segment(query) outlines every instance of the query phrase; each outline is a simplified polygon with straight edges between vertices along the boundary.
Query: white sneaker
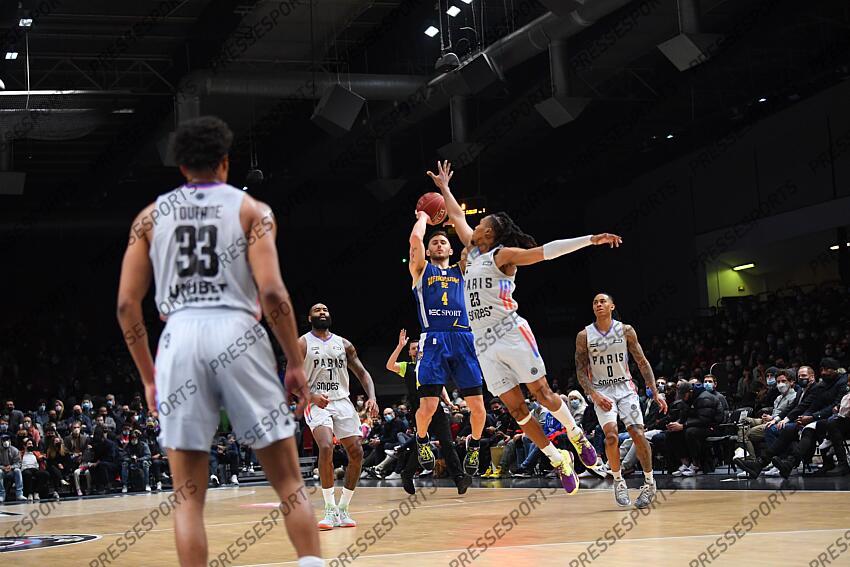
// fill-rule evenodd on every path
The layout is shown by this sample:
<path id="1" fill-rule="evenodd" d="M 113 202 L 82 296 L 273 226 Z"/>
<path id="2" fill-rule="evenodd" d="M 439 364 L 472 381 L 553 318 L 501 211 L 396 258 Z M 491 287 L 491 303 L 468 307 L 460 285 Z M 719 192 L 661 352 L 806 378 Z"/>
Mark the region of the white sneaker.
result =
<path id="1" fill-rule="evenodd" d="M 387 456 L 395 456 L 396 452 L 394 449 L 387 449 L 384 451 Z"/>
<path id="2" fill-rule="evenodd" d="M 78 494 L 76 495 L 80 497 L 83 496 L 82 490 L 78 489 L 77 489 L 76 493 Z"/>
<path id="3" fill-rule="evenodd" d="M 236 475 L 232 475 L 230 481 L 231 484 L 238 486 L 239 484 L 238 478 Z"/>
<path id="4" fill-rule="evenodd" d="M 734 453 L 733 458 L 738 458 L 742 459 L 745 458 L 745 453 L 743 448 L 739 447 L 737 448 L 736 448 Z"/>
<path id="5" fill-rule="evenodd" d="M 161 491 L 162 489 L 162 485 L 161 481 L 158 481 L 156 485 L 156 489 L 157 491 Z"/>
<path id="6" fill-rule="evenodd" d="M 254 469 L 253 465 L 249 465 L 248 468 L 247 472 L 250 474 L 253 474 L 255 472 Z"/>
<path id="7" fill-rule="evenodd" d="M 419 474 L 420 477 L 427 476 L 433 474 L 433 470 L 434 469 L 430 470 L 425 469 L 427 470 L 422 470 Z"/>
<path id="8" fill-rule="evenodd" d="M 163 472 L 162 471 L 161 477 L 162 475 L 162 479 L 163 478 L 167 480 L 171 478 L 170 477 L 167 473 Z"/>
<path id="9" fill-rule="evenodd" d="M 123 493 L 121 494 L 125 494 L 129 491 L 128 490 L 127 486 L 123 486 L 121 492 Z"/>
<path id="10" fill-rule="evenodd" d="M 28 503 L 32 503 L 33 501 L 33 497 L 32 495 L 28 495 L 26 498 L 26 500 Z"/>
<path id="11" fill-rule="evenodd" d="M 364 479 L 368 477 L 369 476 L 367 472 L 364 470 L 361 472 L 360 479 Z"/>
<path id="12" fill-rule="evenodd" d="M 691 466 L 685 468 L 682 472 L 682 476 L 687 477 L 692 477 L 696 475 L 697 474 L 697 470 L 695 466 L 691 465 Z"/>
<path id="13" fill-rule="evenodd" d="M 688 465 L 682 464 L 678 469 L 672 473 L 672 476 L 676 477 L 683 476 L 685 470 L 689 469 L 690 468 Z"/>
<path id="14" fill-rule="evenodd" d="M 215 475 L 210 475 L 210 482 L 214 484 L 215 486 L 219 486 L 220 484 L 220 482 L 217 476 Z"/>
<path id="15" fill-rule="evenodd" d="M 385 480 L 394 480 L 401 479 L 401 475 L 397 472 L 392 472 L 392 473 L 385 477 Z"/>
<path id="16" fill-rule="evenodd" d="M 346 528 L 349 527 L 356 527 L 356 521 L 353 520 L 349 514 L 348 507 L 339 506 L 338 510 L 337 521 L 337 526 Z"/>
<path id="17" fill-rule="evenodd" d="M 53 497 L 56 501 L 60 501 L 61 500 L 60 496 L 57 491 L 54 491 L 52 495 Z"/>
<path id="18" fill-rule="evenodd" d="M 741 479 L 749 479 L 749 473 L 746 471 L 741 470 L 743 471 L 739 471 L 736 475 L 736 478 Z"/>
<path id="19" fill-rule="evenodd" d="M 61 485 L 64 486 L 69 486 L 70 484 L 67 480 L 63 479 L 61 481 Z"/>
<path id="20" fill-rule="evenodd" d="M 818 447 L 821 452 L 822 453 L 832 446 L 832 442 L 831 440 L 827 438 Z"/>
<path id="21" fill-rule="evenodd" d="M 145 491 L 147 492 L 151 492 L 151 486 L 149 485 L 145 485 Z"/>
<path id="22" fill-rule="evenodd" d="M 40 497 L 39 493 L 35 493 L 34 496 L 34 501 L 36 502 L 40 502 Z"/>
<path id="23" fill-rule="evenodd" d="M 318 522 L 317 526 L 319 530 L 330 530 L 338 524 L 337 515 L 338 514 L 336 506 L 330 504 L 326 504 L 325 509 L 325 515 L 323 519 Z"/>
<path id="24" fill-rule="evenodd" d="M 769 469 L 765 470 L 762 474 L 767 477 L 777 477 L 782 476 L 780 472 L 775 466 L 771 466 Z"/>

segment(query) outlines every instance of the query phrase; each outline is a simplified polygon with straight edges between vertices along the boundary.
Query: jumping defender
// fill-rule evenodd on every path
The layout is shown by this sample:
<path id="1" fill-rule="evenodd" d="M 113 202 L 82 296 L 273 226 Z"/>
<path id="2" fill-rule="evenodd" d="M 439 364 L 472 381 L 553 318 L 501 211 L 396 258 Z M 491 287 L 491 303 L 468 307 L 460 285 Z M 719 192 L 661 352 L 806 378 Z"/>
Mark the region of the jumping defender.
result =
<path id="1" fill-rule="evenodd" d="M 481 368 L 475 354 L 473 334 L 470 330 L 463 294 L 463 273 L 458 264 L 450 265 L 450 258 L 453 252 L 446 233 L 438 230 L 429 237 L 427 252 L 424 242 L 428 214 L 420 211 L 410 236 L 410 257 L 409 268 L 413 281 L 413 291 L 422 332 L 419 343 L 419 358 L 416 368 L 420 401 L 416 414 L 418 461 L 424 469 L 433 469 L 435 458 L 429 443 L 428 430 L 433 416 L 439 409 L 439 398 L 448 378 L 452 379 L 470 409 L 471 433 L 463 465 L 468 475 L 478 473 L 480 440 L 486 419 L 483 397 Z M 472 479 L 459 479 L 466 482 Z"/>
<path id="2" fill-rule="evenodd" d="M 619 236 L 608 233 L 552 242 L 538 247 L 533 238 L 521 231 L 506 213 L 498 213 L 485 216 L 474 230 L 469 227 L 463 211 L 449 189 L 449 182 L 453 174 L 450 163 L 438 163 L 438 173 L 427 172 L 443 194 L 450 219 L 464 245 L 468 247 L 465 275 L 466 302 L 478 356 L 488 388 L 495 396 L 499 396 L 523 430 L 550 460 L 567 492 L 571 495 L 577 491 L 579 482 L 574 470 L 572 454 L 566 450 L 559 450 L 549 441 L 537 421 L 533 419 L 526 406 L 521 384 L 525 384 L 538 401 L 563 424 L 573 445 L 586 467 L 597 467 L 598 457 L 562 399 L 551 391 L 546 380 L 545 365 L 529 325 L 518 313 L 518 306 L 513 297 L 517 268 L 553 259 L 591 245 L 609 244 L 614 248 L 622 242 Z"/>
<path id="3" fill-rule="evenodd" d="M 664 397 L 659 397 L 652 367 L 648 361 L 638 340 L 634 328 L 612 318 L 615 305 L 612 296 L 601 292 L 594 297 L 592 306 L 596 317 L 595 323 L 589 325 L 577 334 L 575 356 L 577 377 L 584 390 L 592 398 L 597 416 L 605 434 L 605 445 L 608 463 L 614 478 L 614 495 L 618 506 L 630 506 L 631 502 L 627 486 L 620 470 L 620 461 L 617 422 L 618 415 L 625 425 L 633 441 L 644 472 L 645 481 L 635 502 L 637 508 L 649 508 L 656 493 L 656 487 L 653 477 L 651 446 L 645 436 L 642 412 L 638 395 L 629 370 L 629 353 L 633 357 L 662 413 L 667 413 L 667 405 Z"/>
<path id="4" fill-rule="evenodd" d="M 166 448 L 175 486 L 185 498 L 175 509 L 175 534 L 178 558 L 182 567 L 207 565 L 208 548 L 203 513 L 208 477 L 209 447 L 224 406 L 238 436 L 253 446 L 269 480 L 282 502 L 291 504 L 284 524 L 299 557 L 298 567 L 323 567 L 313 508 L 306 499 L 293 435 L 295 426 L 283 385 L 277 376 L 275 358 L 265 329 L 258 323 L 260 305 L 288 360 L 284 382 L 289 392 L 299 394 L 295 415 L 300 416 L 307 402 L 306 381 L 289 294 L 281 278 L 275 242 L 276 224 L 270 208 L 227 183 L 232 133 L 225 123 L 214 117 L 202 117 L 179 125 L 172 151 L 187 184 L 162 195 L 135 218 L 123 261 L 118 295 L 117 316 L 131 354 L 143 381 L 148 409 L 156 415 L 158 397 L 162 404 L 160 443 Z M 156 302 L 162 318 L 167 318 L 154 363 L 144 330 L 142 302 L 154 277 Z"/>
<path id="5" fill-rule="evenodd" d="M 346 339 L 329 331 L 332 321 L 328 307 L 320 302 L 311 307 L 308 317 L 312 330 L 298 339 L 307 373 L 311 399 L 305 413 L 305 418 L 319 449 L 319 473 L 325 505 L 325 517 L 317 523 L 320 530 L 329 530 L 335 527 L 356 527 L 356 523 L 349 514 L 349 505 L 360 477 L 363 458 L 359 415 L 349 398 L 349 368 L 358 378 L 368 397 L 365 406 L 373 418 L 378 416 L 378 408 L 373 380 L 361 362 L 352 343 Z M 334 489 L 333 440 L 334 436 L 343 444 L 349 460 L 339 505 L 335 501 Z"/>

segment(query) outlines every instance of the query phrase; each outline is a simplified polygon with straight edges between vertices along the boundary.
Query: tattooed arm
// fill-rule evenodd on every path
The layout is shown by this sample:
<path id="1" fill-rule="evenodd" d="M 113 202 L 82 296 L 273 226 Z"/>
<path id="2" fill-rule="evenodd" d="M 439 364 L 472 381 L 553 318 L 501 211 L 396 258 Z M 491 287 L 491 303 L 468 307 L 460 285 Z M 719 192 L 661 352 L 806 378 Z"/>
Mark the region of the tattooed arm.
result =
<path id="1" fill-rule="evenodd" d="M 659 397 L 652 367 L 645 355 L 636 335 L 634 328 L 630 325 L 623 325 L 629 353 L 635 361 L 646 383 L 647 387 L 651 390 L 653 397 L 659 405 L 662 413 L 667 413 L 667 405 L 665 400 Z"/>
<path id="2" fill-rule="evenodd" d="M 605 396 L 595 391 L 592 384 L 590 368 L 590 361 L 587 343 L 587 337 L 586 330 L 583 330 L 578 333 L 576 340 L 576 345 L 575 358 L 577 378 L 583 390 L 591 399 L 596 406 L 607 412 L 613 407 L 613 402 Z"/>

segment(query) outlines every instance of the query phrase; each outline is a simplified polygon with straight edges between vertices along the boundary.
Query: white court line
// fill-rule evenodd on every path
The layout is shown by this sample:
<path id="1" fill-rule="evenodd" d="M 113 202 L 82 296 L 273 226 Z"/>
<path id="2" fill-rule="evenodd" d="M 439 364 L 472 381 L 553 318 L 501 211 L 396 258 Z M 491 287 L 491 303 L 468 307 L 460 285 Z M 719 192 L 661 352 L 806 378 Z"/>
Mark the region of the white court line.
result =
<path id="1" fill-rule="evenodd" d="M 724 537 L 724 534 L 705 534 L 701 535 L 634 538 L 624 538 L 617 540 L 617 543 L 637 543 L 649 541 L 662 541 L 688 539 Z M 505 546 L 494 546 L 487 548 L 497 550 L 521 548 L 531 548 L 576 545 L 589 545 L 595 543 L 599 540 L 588 540 L 590 541 L 557 542 L 538 544 L 528 544 Z M 359 558 L 368 559 L 387 557 L 397 557 L 409 555 L 424 555 L 454 552 L 468 552 L 468 548 L 449 549 L 414 552 L 405 552 L 388 554 L 360 555 Z M 746 536 L 765 535 L 794 534 L 824 532 L 847 531 L 849 528 L 834 528 L 830 529 L 799 530 L 785 531 L 747 532 Z M 274 567 L 286 565 L 297 565 L 298 560 L 284 562 L 240 565 L 235 567 Z M 325 558 L 330 560 L 335 558 Z"/>

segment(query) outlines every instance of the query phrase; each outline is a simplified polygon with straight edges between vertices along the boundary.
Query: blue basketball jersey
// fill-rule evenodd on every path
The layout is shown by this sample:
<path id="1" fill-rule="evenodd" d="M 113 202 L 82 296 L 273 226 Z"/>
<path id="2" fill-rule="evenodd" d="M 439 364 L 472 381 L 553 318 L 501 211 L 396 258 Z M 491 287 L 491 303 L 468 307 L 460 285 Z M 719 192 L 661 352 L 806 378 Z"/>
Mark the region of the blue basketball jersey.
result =
<path id="1" fill-rule="evenodd" d="M 419 319 L 422 331 L 469 331 L 469 324 L 465 304 L 463 275 L 458 265 L 453 265 L 444 269 L 434 265 L 428 261 L 419 280 L 413 289 Z"/>

